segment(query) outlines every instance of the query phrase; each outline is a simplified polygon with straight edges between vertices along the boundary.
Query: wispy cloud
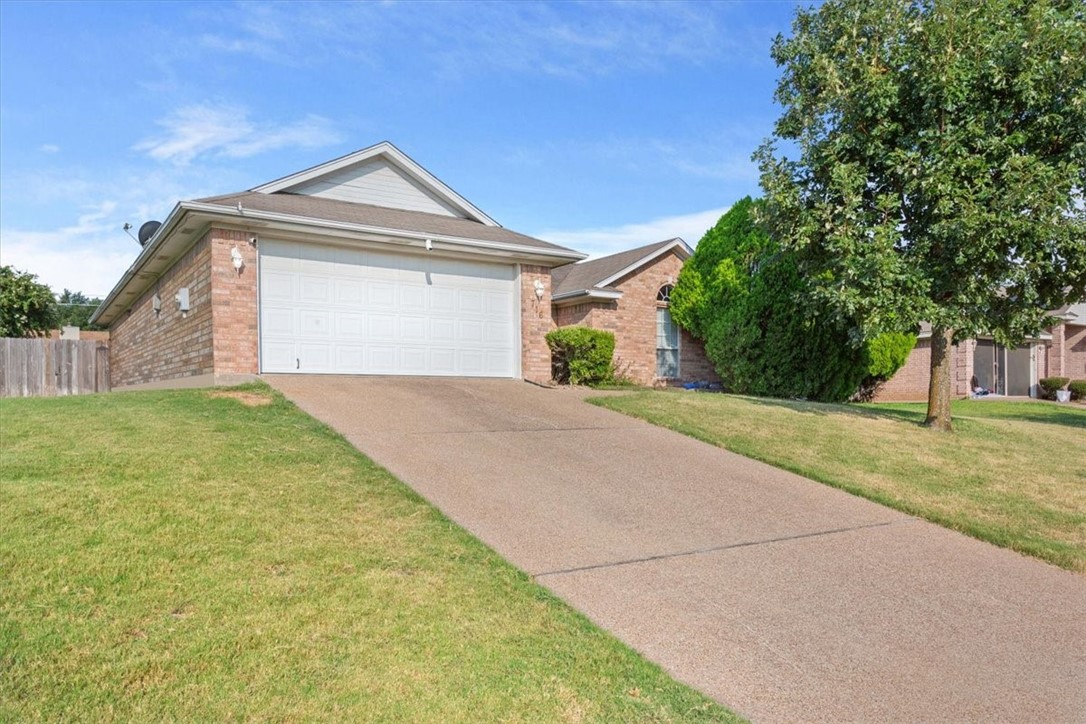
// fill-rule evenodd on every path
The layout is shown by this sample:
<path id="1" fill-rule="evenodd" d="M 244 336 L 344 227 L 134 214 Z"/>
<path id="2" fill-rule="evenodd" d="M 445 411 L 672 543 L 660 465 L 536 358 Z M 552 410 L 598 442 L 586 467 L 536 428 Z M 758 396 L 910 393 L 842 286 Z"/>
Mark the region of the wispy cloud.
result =
<path id="1" fill-rule="evenodd" d="M 99 297 L 109 292 L 140 251 L 139 245 L 121 230 L 126 221 L 137 227 L 144 221 L 164 218 L 178 200 L 194 198 L 245 186 L 247 181 L 240 171 L 222 164 L 211 168 L 201 166 L 155 168 L 151 170 L 114 168 L 93 173 L 76 167 L 13 175 L 5 180 L 4 199 L 24 208 L 39 209 L 37 213 L 24 213 L 15 220 L 11 214 L 0 215 L 0 258 L 2 262 L 33 273 L 56 292 L 66 288 Z"/>
<path id="2" fill-rule="evenodd" d="M 336 143 L 342 139 L 330 121 L 320 116 L 310 115 L 285 125 L 259 124 L 250 121 L 247 109 L 207 104 L 196 104 L 180 108 L 157 123 L 166 130 L 164 134 L 138 142 L 133 148 L 146 153 L 152 158 L 184 166 L 200 155 L 234 158 L 247 157 L 287 147 L 318 148 Z"/>
<path id="3" fill-rule="evenodd" d="M 732 26 L 729 9 L 726 4 L 663 2 L 558 4 L 538 3 L 338 3 L 321 5 L 318 13 L 308 4 L 238 4 L 232 8 L 231 35 L 204 33 L 198 40 L 208 50 L 244 54 L 287 65 L 313 64 L 337 56 L 376 65 L 406 62 L 402 49 L 410 43 L 412 59 L 437 78 L 462 77 L 490 71 L 538 74 L 562 77 L 595 77 L 620 71 L 658 69 L 673 61 L 696 63 L 723 56 L 762 61 L 772 30 Z"/>
<path id="4" fill-rule="evenodd" d="M 723 207 L 682 215 L 668 216 L 641 222 L 605 227 L 563 230 L 545 230 L 535 233 L 537 237 L 582 251 L 593 257 L 601 256 L 674 237 L 681 237 L 692 246 L 696 245 L 706 231 L 715 224 L 728 207 Z"/>
<path id="5" fill-rule="evenodd" d="M 73 224 L 50 231 L 5 230 L 1 231 L 3 263 L 38 275 L 40 280 L 58 293 L 65 288 L 93 295 L 103 295 L 111 288 L 134 257 L 131 240 L 125 245 L 114 221 L 117 205 L 115 201 L 106 201 L 94 207 L 85 209 Z"/>
<path id="6" fill-rule="evenodd" d="M 59 145 L 47 143 L 40 146 L 38 149 L 44 153 L 53 154 L 59 153 L 61 149 Z"/>

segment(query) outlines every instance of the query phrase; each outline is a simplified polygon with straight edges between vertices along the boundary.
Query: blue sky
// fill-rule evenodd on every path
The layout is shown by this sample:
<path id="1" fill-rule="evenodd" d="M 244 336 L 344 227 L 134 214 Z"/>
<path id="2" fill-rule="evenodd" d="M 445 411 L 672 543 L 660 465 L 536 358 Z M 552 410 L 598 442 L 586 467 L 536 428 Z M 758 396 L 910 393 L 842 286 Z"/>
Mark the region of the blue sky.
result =
<path id="1" fill-rule="evenodd" d="M 6 0 L 0 4 L 0 259 L 32 273 L 58 291 L 64 287 L 100 296 L 108 292 L 139 251 L 121 225 L 164 218 L 177 200 L 242 190 L 386 139 L 391 141 L 506 227 L 597 255 L 678 235 L 694 243 L 732 201 L 759 190 L 750 154 L 771 131 L 777 112 L 772 97 L 778 73 L 768 54 L 773 36 L 788 32 L 795 2 L 667 3 L 241 3 L 32 3 Z"/>

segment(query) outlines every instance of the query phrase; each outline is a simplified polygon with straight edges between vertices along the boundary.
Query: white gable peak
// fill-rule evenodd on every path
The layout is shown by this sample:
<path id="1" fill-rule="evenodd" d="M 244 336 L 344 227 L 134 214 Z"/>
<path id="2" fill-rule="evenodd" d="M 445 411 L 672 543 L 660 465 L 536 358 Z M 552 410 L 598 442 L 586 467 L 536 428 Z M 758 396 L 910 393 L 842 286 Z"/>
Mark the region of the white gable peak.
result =
<path id="1" fill-rule="evenodd" d="M 254 188 L 253 192 L 266 193 L 288 192 L 342 201 L 431 213 L 469 219 L 491 226 L 499 226 L 494 220 L 427 171 L 388 141 L 370 147 Z"/>

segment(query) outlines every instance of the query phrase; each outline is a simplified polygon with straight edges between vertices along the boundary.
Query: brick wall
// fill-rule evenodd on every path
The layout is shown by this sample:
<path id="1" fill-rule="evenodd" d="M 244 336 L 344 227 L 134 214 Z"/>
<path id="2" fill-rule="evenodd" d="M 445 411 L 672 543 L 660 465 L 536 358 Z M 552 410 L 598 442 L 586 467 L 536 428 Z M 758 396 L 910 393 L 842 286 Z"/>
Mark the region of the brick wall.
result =
<path id="1" fill-rule="evenodd" d="M 551 310 L 551 270 L 547 267 L 528 265 L 521 265 L 520 271 L 521 299 L 521 316 L 522 378 L 545 383 L 551 379 L 551 355 L 544 336 L 555 327 Z M 535 284 L 537 280 L 543 284 L 544 292 L 541 299 L 536 295 Z"/>
<path id="2" fill-rule="evenodd" d="M 257 249 L 248 242 L 252 234 L 248 232 L 220 229 L 212 229 L 211 236 L 212 298 L 214 371 L 217 377 L 227 378 L 233 375 L 255 375 L 258 371 Z M 236 247 L 242 256 L 244 263 L 240 273 L 234 268 L 231 251 Z"/>
<path id="3" fill-rule="evenodd" d="M 931 352 L 931 339 L 921 339 L 910 354 L 905 364 L 895 375 L 881 387 L 875 399 L 880 402 L 895 401 L 927 401 L 930 376 Z M 974 373 L 973 368 L 974 351 L 976 344 L 975 340 L 966 340 L 951 347 L 951 394 L 956 397 L 963 397 L 969 394 L 971 380 Z"/>
<path id="4" fill-rule="evenodd" d="M 1086 379 L 1086 326 L 1080 325 L 1064 325 L 1064 362 L 1062 375 L 1075 380 Z"/>
<path id="5" fill-rule="evenodd" d="M 215 370 L 212 346 L 211 237 L 210 231 L 150 288 L 133 303 L 129 311 L 121 314 L 110 327 L 110 363 L 112 387 L 210 374 Z M 183 317 L 175 300 L 176 294 L 181 287 L 189 288 L 190 311 Z M 161 300 L 161 310 L 157 315 L 153 310 L 152 299 L 157 292 Z"/>
<path id="6" fill-rule="evenodd" d="M 556 326 L 582 325 L 613 332 L 615 336 L 615 359 L 618 372 L 641 384 L 649 385 L 661 382 L 656 376 L 656 326 L 657 294 L 662 286 L 676 281 L 684 260 L 677 253 L 671 252 L 613 284 L 623 295 L 617 302 L 596 302 L 556 307 L 553 315 Z M 718 377 L 705 356 L 703 345 L 683 330 L 680 342 L 680 377 L 684 380 L 718 381 Z"/>
<path id="7" fill-rule="evenodd" d="M 680 372 L 682 380 L 689 381 L 698 381 L 719 382 L 719 377 L 713 365 L 706 355 L 703 343 L 693 337 L 686 330 L 682 330 L 680 346 Z"/>

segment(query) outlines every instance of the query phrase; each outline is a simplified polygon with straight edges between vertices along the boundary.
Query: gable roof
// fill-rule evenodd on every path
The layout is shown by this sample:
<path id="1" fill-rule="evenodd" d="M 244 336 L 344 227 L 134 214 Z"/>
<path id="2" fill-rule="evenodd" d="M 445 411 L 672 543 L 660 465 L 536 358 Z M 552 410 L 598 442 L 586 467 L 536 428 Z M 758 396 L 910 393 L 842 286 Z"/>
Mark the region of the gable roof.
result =
<path id="1" fill-rule="evenodd" d="M 593 296 L 599 298 L 617 298 L 622 294 L 610 286 L 623 277 L 673 250 L 685 259 L 693 253 L 690 247 L 680 238 L 676 237 L 611 255 L 558 267 L 552 270 L 552 299 L 556 301 L 582 296 Z"/>
<path id="2" fill-rule="evenodd" d="M 383 141 L 374 145 L 280 178 L 253 188 L 251 192 L 266 194 L 295 191 L 312 185 L 325 178 L 334 176 L 348 169 L 364 165 L 381 156 L 400 170 L 431 194 L 460 213 L 464 217 L 488 226 L 500 226 L 497 222 L 420 165 L 390 142 Z"/>
<path id="3" fill-rule="evenodd" d="M 322 243 L 348 243 L 403 246 L 551 266 L 585 258 L 583 253 L 503 228 L 389 143 L 384 142 L 255 188 L 251 190 L 181 202 L 176 205 L 93 315 L 90 322 L 108 325 L 174 265 L 178 259 L 196 244 L 213 224 L 266 234 L 287 233 Z M 450 215 L 329 198 L 289 191 L 359 164 L 364 164 L 379 156 L 390 163 L 464 216 Z"/>
<path id="4" fill-rule="evenodd" d="M 382 233 L 398 231 L 427 235 L 501 244 L 536 250 L 563 252 L 563 256 L 584 256 L 567 248 L 497 226 L 487 225 L 468 219 L 416 211 L 335 200 L 282 192 L 266 193 L 248 191 L 198 199 L 194 203 L 221 207 L 224 213 L 236 212 L 237 216 L 250 218 L 261 212 L 321 222 L 328 221 L 354 225 Z"/>

